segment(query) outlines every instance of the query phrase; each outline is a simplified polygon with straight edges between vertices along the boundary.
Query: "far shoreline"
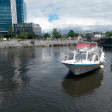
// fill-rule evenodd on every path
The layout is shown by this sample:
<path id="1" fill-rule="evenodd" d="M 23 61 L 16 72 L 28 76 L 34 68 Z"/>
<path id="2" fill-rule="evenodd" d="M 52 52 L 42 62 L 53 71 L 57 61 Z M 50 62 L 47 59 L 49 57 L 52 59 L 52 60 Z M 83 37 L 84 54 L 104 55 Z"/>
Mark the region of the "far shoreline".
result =
<path id="1" fill-rule="evenodd" d="M 64 46 L 68 46 L 75 45 L 76 44 L 78 40 L 74 39 L 60 39 L 46 40 L 35 40 L 37 39 L 33 40 L 34 39 L 30 40 L 27 39 L 23 40 L 16 39 L 12 39 L 10 40 L 4 40 L 0 41 L 0 48 L 21 48 L 36 47 L 49 47 Z"/>

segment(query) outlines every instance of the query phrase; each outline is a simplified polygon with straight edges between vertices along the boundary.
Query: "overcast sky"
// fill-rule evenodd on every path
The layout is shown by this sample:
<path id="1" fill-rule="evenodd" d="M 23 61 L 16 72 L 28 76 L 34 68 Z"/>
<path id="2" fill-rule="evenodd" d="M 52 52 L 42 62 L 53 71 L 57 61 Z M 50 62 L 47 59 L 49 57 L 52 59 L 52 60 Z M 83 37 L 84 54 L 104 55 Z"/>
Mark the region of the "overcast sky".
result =
<path id="1" fill-rule="evenodd" d="M 24 0 L 26 1 L 27 9 L 27 14 L 28 22 L 30 22 L 39 23 L 43 29 L 44 30 L 48 30 L 54 28 L 60 28 L 64 27 L 80 25 L 80 26 L 91 25 L 112 25 L 112 1 L 110 0 Z"/>

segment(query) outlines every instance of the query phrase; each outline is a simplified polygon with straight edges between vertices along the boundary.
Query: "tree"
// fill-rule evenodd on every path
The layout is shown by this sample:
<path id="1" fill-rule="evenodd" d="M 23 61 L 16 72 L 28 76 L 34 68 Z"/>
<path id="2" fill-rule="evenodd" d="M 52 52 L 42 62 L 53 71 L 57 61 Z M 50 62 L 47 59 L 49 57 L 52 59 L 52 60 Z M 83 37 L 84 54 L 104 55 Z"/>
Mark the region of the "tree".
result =
<path id="1" fill-rule="evenodd" d="M 4 37 L 3 34 L 0 34 L 0 40 L 3 40 Z"/>
<path id="2" fill-rule="evenodd" d="M 28 39 L 34 39 L 35 37 L 35 33 L 33 32 L 28 33 L 26 34 Z"/>
<path id="3" fill-rule="evenodd" d="M 76 38 L 77 37 L 80 35 L 78 33 L 74 33 Z"/>
<path id="4" fill-rule="evenodd" d="M 19 39 L 34 39 L 35 38 L 35 34 L 33 32 L 27 33 L 21 32 L 18 36 Z"/>
<path id="5" fill-rule="evenodd" d="M 68 33 L 68 37 L 74 37 L 75 35 L 74 31 L 72 30 L 71 29 Z"/>
<path id="6" fill-rule="evenodd" d="M 26 39 L 27 37 L 27 33 L 22 32 L 22 34 L 21 32 L 18 36 L 19 39 Z"/>
<path id="7" fill-rule="evenodd" d="M 60 37 L 64 38 L 68 38 L 68 35 L 66 34 L 64 34 Z"/>
<path id="8" fill-rule="evenodd" d="M 53 38 L 57 38 L 55 39 L 60 38 L 61 38 L 61 33 L 57 31 L 56 27 L 54 30 L 53 28 L 52 34 Z"/>
<path id="9" fill-rule="evenodd" d="M 112 32 L 109 32 L 109 31 L 105 33 L 106 38 L 107 37 L 111 37 L 112 36 Z"/>
<path id="10" fill-rule="evenodd" d="M 68 33 L 68 37 L 73 37 L 71 38 L 75 37 L 78 37 L 78 33 L 76 33 L 72 30 L 71 29 Z"/>
<path id="11" fill-rule="evenodd" d="M 50 38 L 52 36 L 48 33 L 45 33 L 44 36 L 45 39 Z"/>
<path id="12" fill-rule="evenodd" d="M 14 31 L 12 27 L 9 27 L 8 32 L 8 36 L 12 38 L 13 34 L 14 36 Z"/>

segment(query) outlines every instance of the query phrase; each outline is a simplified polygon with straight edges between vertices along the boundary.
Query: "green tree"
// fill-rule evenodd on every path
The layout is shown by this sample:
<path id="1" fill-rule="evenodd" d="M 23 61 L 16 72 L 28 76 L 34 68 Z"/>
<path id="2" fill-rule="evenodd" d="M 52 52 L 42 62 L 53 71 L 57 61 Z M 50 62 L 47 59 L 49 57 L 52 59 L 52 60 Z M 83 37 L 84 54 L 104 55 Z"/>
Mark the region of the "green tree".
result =
<path id="1" fill-rule="evenodd" d="M 12 38 L 13 35 L 14 37 L 14 31 L 12 27 L 9 27 L 8 32 L 8 36 Z"/>
<path id="2" fill-rule="evenodd" d="M 35 39 L 35 34 L 32 32 L 27 33 L 21 32 L 18 36 L 17 34 L 17 38 L 22 39 Z"/>
<path id="3" fill-rule="evenodd" d="M 80 35 L 77 33 L 75 33 L 75 37 L 78 37 Z"/>
<path id="4" fill-rule="evenodd" d="M 68 33 L 68 37 L 73 37 L 71 38 L 76 37 L 78 36 L 78 33 L 76 33 L 72 30 L 71 29 Z"/>
<path id="5" fill-rule="evenodd" d="M 49 33 L 45 33 L 44 36 L 45 39 L 50 38 L 51 38 L 51 35 Z"/>
<path id="6" fill-rule="evenodd" d="M 18 36 L 19 39 L 26 39 L 27 37 L 27 33 L 22 32 L 22 34 L 21 32 Z"/>
<path id="7" fill-rule="evenodd" d="M 4 37 L 3 34 L 0 34 L 0 40 L 3 40 Z"/>
<path id="8" fill-rule="evenodd" d="M 33 32 L 28 33 L 26 34 L 28 39 L 34 39 L 35 37 L 35 33 Z"/>
<path id="9" fill-rule="evenodd" d="M 110 33 L 109 31 L 105 33 L 106 38 L 107 37 L 111 37 L 112 35 L 112 30 Z"/>
<path id="10" fill-rule="evenodd" d="M 55 39 L 61 38 L 61 33 L 57 31 L 56 27 L 54 30 L 53 28 L 52 34 L 53 38 L 57 38 Z"/>
<path id="11" fill-rule="evenodd" d="M 68 35 L 66 34 L 64 34 L 60 37 L 64 38 L 68 38 Z"/>
<path id="12" fill-rule="evenodd" d="M 68 33 L 68 37 L 74 37 L 75 35 L 74 31 L 72 30 L 71 29 Z"/>

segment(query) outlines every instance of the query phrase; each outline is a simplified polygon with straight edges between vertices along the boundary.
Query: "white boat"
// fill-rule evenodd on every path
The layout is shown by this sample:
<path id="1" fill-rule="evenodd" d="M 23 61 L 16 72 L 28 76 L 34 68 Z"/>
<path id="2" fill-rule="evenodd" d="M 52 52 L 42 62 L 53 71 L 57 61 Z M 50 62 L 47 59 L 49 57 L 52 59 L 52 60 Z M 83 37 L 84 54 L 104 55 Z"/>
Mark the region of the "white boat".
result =
<path id="1" fill-rule="evenodd" d="M 70 56 L 65 56 L 65 57 L 61 62 L 68 67 L 68 69 L 76 75 L 80 75 L 94 70 L 98 68 L 102 67 L 103 63 L 104 63 L 105 59 L 104 53 L 102 48 L 98 47 L 97 43 L 80 43 L 82 44 L 77 44 L 77 50 L 72 51 L 69 55 Z"/>

